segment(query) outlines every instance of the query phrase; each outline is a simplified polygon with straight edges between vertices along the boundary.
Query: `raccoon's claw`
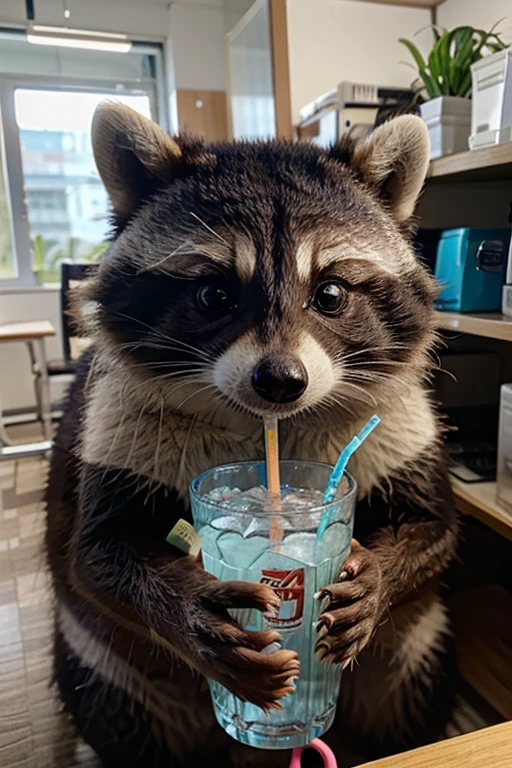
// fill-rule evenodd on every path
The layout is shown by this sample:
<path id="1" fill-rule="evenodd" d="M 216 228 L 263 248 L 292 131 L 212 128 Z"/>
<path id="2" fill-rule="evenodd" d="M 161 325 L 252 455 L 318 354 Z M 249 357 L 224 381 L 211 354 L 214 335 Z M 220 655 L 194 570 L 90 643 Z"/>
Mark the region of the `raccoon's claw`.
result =
<path id="1" fill-rule="evenodd" d="M 320 617 L 317 627 L 318 638 L 315 648 L 316 658 L 340 664 L 345 668 L 368 645 L 376 630 L 386 605 L 382 574 L 379 564 L 374 554 L 353 541 L 351 554 L 343 566 L 342 581 L 326 587 L 320 591 L 319 599 L 328 598 L 327 609 Z"/>
<path id="2" fill-rule="evenodd" d="M 189 617 L 188 650 L 193 659 L 194 666 L 207 677 L 221 683 L 238 697 L 257 705 L 266 711 L 280 707 L 279 700 L 296 689 L 294 683 L 298 676 L 300 667 L 297 653 L 281 649 L 281 637 L 274 629 L 255 632 L 245 630 L 229 615 L 229 609 L 256 609 L 262 612 L 275 614 L 279 609 L 280 600 L 272 589 L 264 585 L 245 582 L 220 582 L 214 578 L 202 584 L 190 608 Z"/>
<path id="3" fill-rule="evenodd" d="M 275 615 L 279 610 L 281 602 L 275 591 L 266 585 L 240 581 L 229 581 L 223 582 L 214 580 L 203 590 L 202 601 L 207 605 L 214 605 L 232 609 L 241 608 L 254 608 L 266 614 Z"/>
<path id="4" fill-rule="evenodd" d="M 280 650 L 266 654 L 241 647 L 234 650 L 233 663 L 235 667 L 235 678 L 224 684 L 241 699 L 250 701 L 266 711 L 273 709 L 282 709 L 279 700 L 295 690 L 295 680 L 299 677 L 300 665 L 297 653 L 286 650 Z"/>

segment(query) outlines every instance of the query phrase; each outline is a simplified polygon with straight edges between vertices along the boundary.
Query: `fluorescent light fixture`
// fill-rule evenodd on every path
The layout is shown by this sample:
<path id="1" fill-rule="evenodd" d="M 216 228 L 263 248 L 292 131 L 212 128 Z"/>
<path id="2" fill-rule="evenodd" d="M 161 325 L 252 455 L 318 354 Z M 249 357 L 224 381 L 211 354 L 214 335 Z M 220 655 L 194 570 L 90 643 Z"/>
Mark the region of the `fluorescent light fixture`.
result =
<path id="1" fill-rule="evenodd" d="M 132 43 L 125 35 L 64 28 L 33 25 L 27 31 L 27 41 L 34 44 L 53 46 L 126 53 L 132 49 Z"/>

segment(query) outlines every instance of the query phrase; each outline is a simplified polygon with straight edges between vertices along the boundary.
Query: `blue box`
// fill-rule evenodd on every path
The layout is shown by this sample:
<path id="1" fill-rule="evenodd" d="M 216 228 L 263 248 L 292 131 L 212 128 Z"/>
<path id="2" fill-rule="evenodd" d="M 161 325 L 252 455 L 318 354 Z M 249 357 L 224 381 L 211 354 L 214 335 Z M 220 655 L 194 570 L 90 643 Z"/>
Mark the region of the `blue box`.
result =
<path id="1" fill-rule="evenodd" d="M 438 244 L 435 275 L 442 290 L 435 302 L 435 308 L 443 311 L 466 312 L 496 312 L 501 310 L 502 287 L 505 281 L 508 248 L 511 235 L 511 228 L 493 229 L 456 228 L 444 231 Z"/>

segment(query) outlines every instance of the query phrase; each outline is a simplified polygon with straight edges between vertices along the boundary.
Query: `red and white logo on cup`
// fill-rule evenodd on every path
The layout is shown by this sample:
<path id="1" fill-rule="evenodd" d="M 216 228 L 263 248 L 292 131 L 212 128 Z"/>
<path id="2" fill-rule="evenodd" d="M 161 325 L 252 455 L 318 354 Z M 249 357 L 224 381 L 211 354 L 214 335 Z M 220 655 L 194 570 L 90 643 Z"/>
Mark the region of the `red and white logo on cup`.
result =
<path id="1" fill-rule="evenodd" d="M 290 570 L 261 570 L 262 576 L 259 582 L 272 588 L 281 600 L 281 604 L 279 614 L 275 617 L 269 617 L 267 620 L 273 624 L 285 628 L 295 627 L 300 625 L 302 621 L 304 605 L 304 568 Z"/>

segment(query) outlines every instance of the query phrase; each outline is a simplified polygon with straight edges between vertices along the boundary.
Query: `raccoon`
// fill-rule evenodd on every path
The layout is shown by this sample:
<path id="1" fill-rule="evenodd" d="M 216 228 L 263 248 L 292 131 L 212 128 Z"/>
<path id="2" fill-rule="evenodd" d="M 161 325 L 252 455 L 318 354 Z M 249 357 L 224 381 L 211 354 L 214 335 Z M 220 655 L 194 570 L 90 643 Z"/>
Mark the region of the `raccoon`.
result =
<path id="1" fill-rule="evenodd" d="M 47 549 L 55 596 L 55 678 L 60 696 L 78 729 L 107 766 L 287 766 L 287 752 L 267 753 L 238 745 L 215 722 L 206 679 L 218 680 L 240 697 L 269 710 L 291 691 L 300 666 L 294 653 L 281 649 L 266 655 L 261 650 L 279 639 L 275 631 L 247 632 L 230 617 L 231 608 L 275 609 L 276 595 L 265 585 L 218 581 L 204 571 L 200 561 L 166 544 L 166 535 L 180 517 L 191 521 L 186 491 L 192 478 L 212 465 L 264 456 L 261 417 L 272 412 L 280 417 L 282 457 L 334 462 L 343 446 L 375 411 L 382 424 L 352 459 L 350 469 L 358 484 L 354 542 L 338 582 L 325 589 L 326 607 L 318 626 L 317 655 L 344 667 L 337 719 L 326 737 L 345 766 L 442 738 L 453 699 L 453 657 L 448 616 L 438 581 L 456 549 L 458 526 L 447 477 L 439 421 L 428 395 L 429 352 L 434 340 L 432 313 L 433 281 L 419 264 L 409 242 L 412 214 L 426 174 L 429 151 L 427 129 L 418 117 L 404 115 L 382 125 L 362 142 L 345 141 L 327 151 L 309 144 L 278 141 L 206 145 L 187 136 L 170 137 L 151 122 L 122 105 L 103 104 L 93 120 L 93 146 L 97 167 L 113 204 L 113 244 L 98 271 L 80 293 L 80 309 L 94 344 L 79 364 L 55 443 L 47 492 Z"/>

